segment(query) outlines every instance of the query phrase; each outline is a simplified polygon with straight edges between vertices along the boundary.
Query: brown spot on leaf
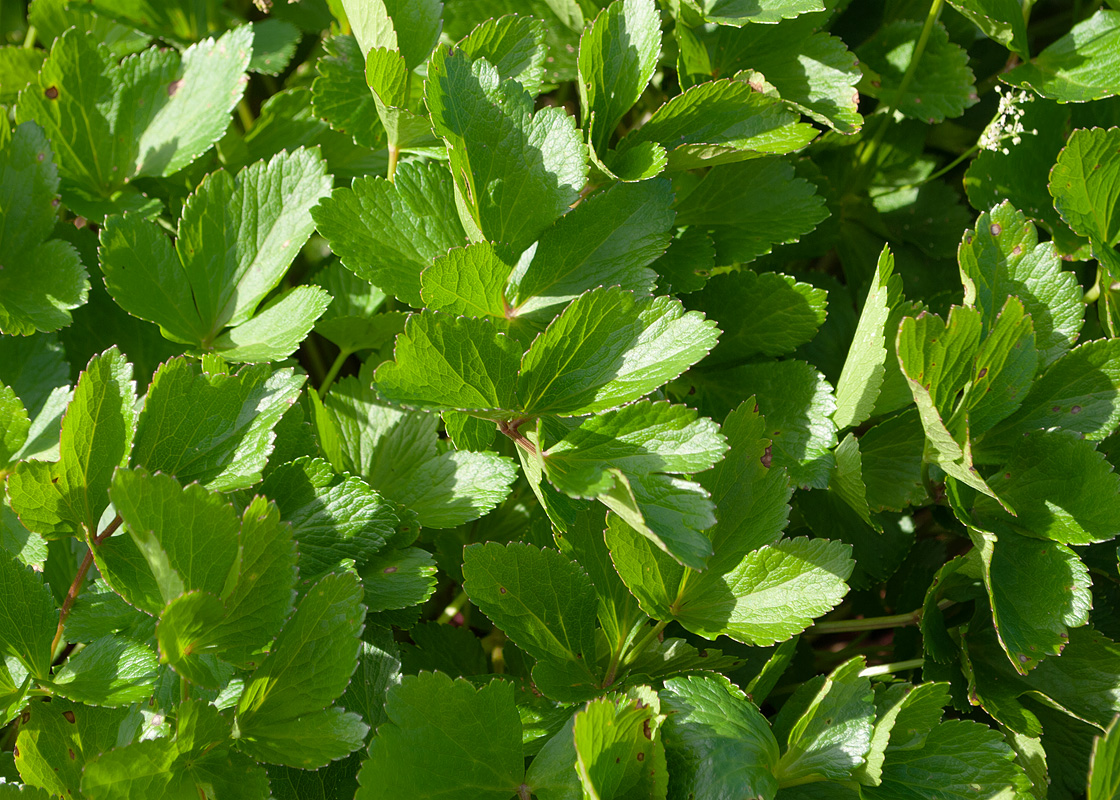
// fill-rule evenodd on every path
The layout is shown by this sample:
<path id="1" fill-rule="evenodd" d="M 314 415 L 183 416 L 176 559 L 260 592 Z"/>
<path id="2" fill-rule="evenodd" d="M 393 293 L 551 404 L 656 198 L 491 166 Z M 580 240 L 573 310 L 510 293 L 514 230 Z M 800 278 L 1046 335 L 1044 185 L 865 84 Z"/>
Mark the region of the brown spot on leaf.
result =
<path id="1" fill-rule="evenodd" d="M 1021 246 L 1017 245 L 1013 248 L 1012 253 L 1012 255 L 1017 256 L 1021 254 L 1022 250 Z"/>
<path id="2" fill-rule="evenodd" d="M 59 89 L 55 86 L 51 86 L 44 90 L 45 96 L 49 99 L 53 100 L 58 98 L 59 94 Z"/>
<path id="3" fill-rule="evenodd" d="M 178 79 L 168 84 L 167 91 L 169 97 L 173 97 L 184 84 L 184 79 Z"/>
<path id="4" fill-rule="evenodd" d="M 75 715 L 73 711 L 68 710 L 62 713 L 64 717 L 70 724 L 75 724 L 76 720 Z"/>
<path id="5" fill-rule="evenodd" d="M 397 572 L 399 568 L 396 566 L 391 566 L 384 569 L 384 574 L 392 574 Z"/>
<path id="6" fill-rule="evenodd" d="M 1072 414 L 1079 414 L 1082 409 L 1079 405 L 1075 405 L 1071 407 L 1070 412 Z"/>
<path id="7" fill-rule="evenodd" d="M 76 760 L 76 755 L 72 748 L 68 748 L 68 754 L 70 759 L 72 760 Z"/>
<path id="8" fill-rule="evenodd" d="M 994 236 L 999 235 L 1002 231 L 1002 227 L 997 223 L 993 223 L 990 227 L 991 234 Z"/>
<path id="9" fill-rule="evenodd" d="M 985 368 L 981 368 L 980 372 L 978 374 L 978 378 L 982 378 L 985 377 L 988 371 L 986 367 Z"/>
<path id="10" fill-rule="evenodd" d="M 501 594 L 503 594 L 507 593 L 507 591 L 505 587 L 501 587 L 500 585 L 499 590 Z"/>
<path id="11" fill-rule="evenodd" d="M 764 451 L 760 459 L 762 465 L 766 468 L 770 468 L 772 461 L 772 446 L 767 446 Z"/>
<path id="12" fill-rule="evenodd" d="M 637 760 L 640 761 L 644 761 L 645 757 L 645 754 L 641 752 L 640 751 L 637 755 Z"/>
<path id="13" fill-rule="evenodd" d="M 652 740 L 652 734 L 649 721 L 647 718 L 643 723 L 643 734 L 647 739 Z"/>

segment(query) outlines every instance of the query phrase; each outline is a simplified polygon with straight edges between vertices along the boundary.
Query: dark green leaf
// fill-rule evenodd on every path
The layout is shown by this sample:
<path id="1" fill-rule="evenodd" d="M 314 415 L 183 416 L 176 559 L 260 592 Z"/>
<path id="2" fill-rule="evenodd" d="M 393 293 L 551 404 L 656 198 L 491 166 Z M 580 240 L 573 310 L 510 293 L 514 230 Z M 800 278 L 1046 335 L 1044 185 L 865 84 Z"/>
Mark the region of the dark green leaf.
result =
<path id="1" fill-rule="evenodd" d="M 1016 0 L 950 0 L 952 6 L 963 15 L 972 21 L 990 38 L 1002 44 L 1025 60 L 1029 58 L 1026 20 L 1022 12 L 1022 8 Z"/>
<path id="2" fill-rule="evenodd" d="M 0 585 L 3 589 L 3 607 L 5 612 L 0 618 L 0 647 L 5 654 L 19 659 L 34 677 L 43 679 L 49 676 L 52 658 L 51 644 L 58 621 L 58 615 L 53 598 L 42 580 L 6 553 L 0 553 Z"/>
<path id="3" fill-rule="evenodd" d="M 89 705 L 115 707 L 128 706 L 150 697 L 157 676 L 158 662 L 155 652 L 143 643 L 113 634 L 86 645 L 80 652 L 70 656 L 46 683 L 59 696 Z"/>
<path id="4" fill-rule="evenodd" d="M 378 111 L 366 83 L 366 62 L 354 38 L 345 34 L 327 38 L 323 44 L 323 54 L 317 62 L 317 76 L 311 86 L 311 102 L 316 116 L 326 121 L 334 130 L 344 133 L 362 148 L 379 149 L 385 145 L 385 133 L 378 121 Z"/>
<path id="5" fill-rule="evenodd" d="M 1090 130 L 1077 130 L 1071 134 L 1050 175 L 1050 191 L 1054 198 L 1054 205 L 1066 223 L 1078 234 L 1089 238 L 1104 247 L 1109 248 L 1120 242 L 1120 213 L 1116 210 L 1114 198 L 1115 186 L 1120 177 L 1120 128 L 1104 129 L 1095 128 Z M 1116 42 L 1120 45 L 1120 13 L 1117 13 Z"/>
<path id="6" fill-rule="evenodd" d="M 1031 89 L 1045 97 L 1067 102 L 1086 102 L 1120 94 L 1120 82 L 1117 78 L 1120 59 L 1120 11 L 1100 10 L 1091 17 L 1079 23 L 1066 35 L 1049 46 L 1032 61 L 1022 65 L 1001 77 L 1005 82 Z"/>

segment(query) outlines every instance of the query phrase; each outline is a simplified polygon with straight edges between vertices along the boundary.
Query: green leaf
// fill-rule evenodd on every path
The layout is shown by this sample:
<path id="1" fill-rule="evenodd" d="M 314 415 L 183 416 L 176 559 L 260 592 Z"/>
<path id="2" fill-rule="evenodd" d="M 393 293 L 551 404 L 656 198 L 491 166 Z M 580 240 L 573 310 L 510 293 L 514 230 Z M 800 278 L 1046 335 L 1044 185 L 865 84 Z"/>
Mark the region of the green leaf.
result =
<path id="1" fill-rule="evenodd" d="M 360 178 L 349 188 L 338 188 L 328 197 L 323 198 L 312 214 L 317 228 L 347 268 L 385 292 L 417 308 L 421 308 L 421 272 L 438 256 L 468 242 L 457 214 L 450 177 L 442 165 L 432 162 L 424 163 L 406 162 L 399 166 L 393 182 L 377 177 Z"/>
<path id="2" fill-rule="evenodd" d="M 820 21 L 817 17 L 807 16 L 795 21 L 783 21 L 774 26 L 745 25 L 739 28 L 722 26 L 712 31 L 701 29 L 690 32 L 700 36 L 708 63 L 689 63 L 691 73 L 733 75 L 747 68 L 759 74 L 775 88 L 784 104 L 841 133 L 850 134 L 860 130 L 864 122 L 858 111 L 859 96 L 855 88 L 862 76 L 855 56 L 840 38 L 819 30 Z"/>
<path id="3" fill-rule="evenodd" d="M 431 124 L 422 107 L 422 86 L 418 81 L 414 82 L 402 56 L 396 50 L 379 47 L 370 50 L 366 57 L 365 79 L 372 94 L 372 103 L 391 144 L 401 150 L 420 150 L 431 147 L 439 147 L 439 141 L 433 134 Z M 339 87 L 336 100 L 342 110 L 354 109 L 354 93 Z"/>
<path id="4" fill-rule="evenodd" d="M 255 316 L 246 322 L 221 334 L 214 342 L 214 348 L 226 361 L 255 363 L 281 360 L 291 356 L 313 328 L 317 319 L 322 315 L 331 302 L 331 296 L 319 287 L 301 286 L 290 290 L 262 307 Z"/>
<path id="5" fill-rule="evenodd" d="M 887 323 L 891 310 L 901 299 L 901 277 L 894 273 L 894 257 L 886 244 L 880 255 L 849 351 L 836 387 L 837 407 L 832 419 L 840 430 L 860 425 L 871 416 L 886 374 L 887 348 Z"/>
<path id="6" fill-rule="evenodd" d="M 297 27 L 288 22 L 276 19 L 269 19 L 261 21 L 253 22 L 253 50 L 251 59 L 248 67 L 249 71 L 272 76 L 279 76 L 288 65 L 299 43 L 301 35 Z"/>
<path id="7" fill-rule="evenodd" d="M 14 46 L 5 46 L 0 49 L 0 72 L 3 76 L 0 80 L 0 103 L 11 107 L 23 88 L 35 81 L 46 57 L 45 51 Z"/>
<path id="8" fill-rule="evenodd" d="M 453 680 L 444 674 L 423 672 L 416 676 L 407 676 L 387 693 L 386 710 L 389 721 L 380 726 L 370 745 L 369 756 L 360 773 L 357 800 L 373 800 L 408 797 L 426 800 L 469 790 L 477 800 L 507 800 L 518 792 L 525 772 L 521 741 L 522 726 L 514 701 L 514 684 L 496 679 L 478 689 L 463 679 Z M 429 754 L 440 751 L 442 758 L 432 760 Z"/>
<path id="9" fill-rule="evenodd" d="M 547 56 L 546 38 L 548 33 L 545 23 L 536 17 L 507 15 L 498 18 L 483 20 L 455 46 L 473 59 L 484 58 L 492 64 L 503 78 L 517 80 L 532 96 L 540 93 L 545 75 L 545 60 Z"/>
<path id="10" fill-rule="evenodd" d="M 423 603 L 433 594 L 437 586 L 436 573 L 436 562 L 427 550 L 417 547 L 387 549 L 370 559 L 359 572 L 363 580 L 366 604 L 370 613 L 406 608 Z"/>
<path id="11" fill-rule="evenodd" d="M 125 747 L 112 749 L 90 764 L 84 772 L 82 786 L 88 796 L 104 797 L 108 800 L 140 800 L 155 793 L 168 800 L 193 800 L 206 790 L 229 793 L 250 800 L 263 800 L 269 797 L 268 775 L 262 767 L 246 757 L 221 747 L 202 752 L 189 750 L 184 752 L 174 743 L 164 739 L 135 742 Z"/>
<path id="12" fill-rule="evenodd" d="M 175 245 L 176 261 L 152 229 L 156 223 L 122 220 L 121 226 L 103 230 L 101 259 L 107 287 L 119 305 L 136 316 L 162 325 L 170 337 L 209 350 L 228 350 L 227 358 L 238 359 L 237 346 L 271 345 L 271 349 L 245 355 L 256 359 L 287 346 L 297 330 L 305 334 L 326 305 L 322 292 L 306 288 L 300 305 L 280 303 L 264 310 L 260 322 L 251 324 L 260 304 L 278 284 L 314 227 L 309 210 L 331 189 L 325 164 L 317 152 L 300 149 L 245 168 L 234 177 L 224 172 L 211 173 L 185 202 Z M 295 324 L 267 320 L 270 311 L 285 320 L 291 314 Z M 220 335 L 227 326 L 234 329 L 225 336 Z M 278 356 L 289 355 L 295 344 Z"/>
<path id="13" fill-rule="evenodd" d="M 623 156 L 631 148 L 650 142 L 662 145 L 668 152 L 668 168 L 674 170 L 733 163 L 766 155 L 780 155 L 800 150 L 816 137 L 816 129 L 799 121 L 799 115 L 785 107 L 780 101 L 755 92 L 745 81 L 727 79 L 702 83 L 669 100 L 641 127 L 630 133 L 619 142 L 618 153 Z"/>
<path id="14" fill-rule="evenodd" d="M 274 370 L 266 365 L 246 366 L 233 375 L 205 373 L 185 358 L 170 359 L 155 373 L 138 424 L 132 464 L 173 474 L 182 482 L 199 481 L 211 490 L 226 491 L 251 486 L 259 481 L 275 438 L 273 429 L 297 397 L 304 380 L 290 369 Z"/>
<path id="15" fill-rule="evenodd" d="M 1115 521 L 1120 518 L 1120 480 L 1103 454 L 1096 451 L 1090 442 L 1058 432 L 1039 432 L 1020 438 L 1009 459 L 988 482 L 996 492 L 1016 509 L 1017 516 L 1012 518 L 987 497 L 979 498 L 974 510 L 974 521 L 983 528 L 989 520 L 1011 525 L 1020 533 L 1065 544 L 1080 545 L 1111 540 L 1117 534 Z"/>
<path id="16" fill-rule="evenodd" d="M 293 535 L 299 543 L 301 573 L 304 579 L 313 579 L 339 566 L 344 559 L 352 559 L 359 568 L 385 547 L 394 534 L 399 521 L 389 504 L 358 477 L 334 474 L 325 461 L 305 457 L 280 467 L 269 475 L 259 491 L 275 500 L 285 521 L 292 525 Z"/>
<path id="17" fill-rule="evenodd" d="M 5 468 L 15 460 L 15 456 L 20 452 L 27 440 L 30 424 L 27 412 L 19 398 L 11 388 L 0 382 L 0 468 Z"/>
<path id="18" fill-rule="evenodd" d="M 90 705 L 114 707 L 128 706 L 146 700 L 152 693 L 158 670 L 158 658 L 151 648 L 140 642 L 112 634 L 88 644 L 79 652 L 70 656 L 49 680 L 43 680 L 56 695 Z"/>
<path id="19" fill-rule="evenodd" d="M 705 361 L 705 367 L 743 361 L 760 356 L 772 357 L 786 354 L 812 339 L 826 319 L 827 292 L 786 275 L 771 272 L 761 273 L 745 270 L 734 273 L 714 276 L 702 290 L 689 295 L 689 306 L 700 310 L 723 329 L 720 342 Z M 754 313 L 746 316 L 741 312 L 746 308 L 755 309 Z"/>
<path id="20" fill-rule="evenodd" d="M 52 463 L 37 461 L 22 461 L 7 481 L 12 507 L 26 527 L 50 539 L 96 533 L 99 520 L 109 501 L 108 491 L 114 468 L 126 464 L 136 426 L 134 389 L 131 366 L 115 347 L 91 360 L 79 380 L 62 427 L 59 461 Z"/>
<path id="21" fill-rule="evenodd" d="M 384 364 L 377 369 L 375 380 L 378 391 L 386 399 L 411 407 L 425 409 L 453 409 L 487 412 L 501 419 L 503 410 L 516 408 L 515 395 L 520 346 L 512 339 L 497 331 L 489 320 L 469 317 L 455 317 L 439 312 L 425 311 L 408 317 L 404 332 L 397 339 L 394 352 L 395 361 Z"/>
<path id="22" fill-rule="evenodd" d="M 483 58 L 472 62 L 464 52 L 437 50 L 430 63 L 424 92 L 435 132 L 447 142 L 457 199 L 470 222 L 487 240 L 507 243 L 513 251 L 520 251 L 533 241 L 576 200 L 587 179 L 586 151 L 573 121 L 561 107 L 544 108 L 534 113 L 532 98 L 514 79 L 503 80 L 496 68 Z"/>
<path id="23" fill-rule="evenodd" d="M 238 556 L 238 521 L 234 510 L 219 494 L 209 492 L 197 483 L 183 488 L 172 476 L 163 474 L 150 475 L 142 471 L 118 470 L 113 480 L 110 497 L 137 545 L 147 560 L 166 604 L 187 590 L 198 589 L 216 595 L 222 594 Z"/>
<path id="24" fill-rule="evenodd" d="M 509 310 L 503 293 L 512 266 L 505 263 L 492 243 L 485 241 L 454 249 L 438 257 L 423 272 L 421 278 L 421 296 L 428 308 L 452 314 L 505 319 Z"/>
<path id="25" fill-rule="evenodd" d="M 247 680 L 236 709 L 235 730 L 238 749 L 259 760 L 315 769 L 331 760 L 345 756 L 361 745 L 368 729 L 357 716 L 329 706 L 344 691 L 356 667 L 359 637 L 365 615 L 359 582 L 350 572 L 326 575 L 311 587 L 296 611 L 280 633 L 269 654 Z"/>
<path id="26" fill-rule="evenodd" d="M 814 695 L 805 695 L 807 705 L 789 730 L 786 749 L 775 771 L 780 781 L 792 781 L 813 776 L 819 779 L 846 781 L 864 762 L 870 747 L 875 711 L 870 681 L 859 674 L 866 666 L 862 656 L 850 660 L 835 669 L 819 686 Z M 803 691 L 810 689 L 812 683 L 803 685 Z M 796 706 L 796 696 L 787 703 Z"/>
<path id="27" fill-rule="evenodd" d="M 386 294 L 345 268 L 339 262 L 333 262 L 314 276 L 313 281 L 326 289 L 334 299 L 316 323 L 315 331 L 343 350 L 351 353 L 369 349 L 379 349 L 403 330 L 405 314 L 398 312 L 377 313 L 386 300 Z"/>
<path id="28" fill-rule="evenodd" d="M 1029 58 L 1029 47 L 1026 21 L 1022 12 L 1022 8 L 1016 0 L 950 0 L 951 5 L 964 16 L 976 24 L 986 36 L 1002 44 L 1025 61 Z"/>
<path id="29" fill-rule="evenodd" d="M 857 52 L 862 64 L 879 75 L 879 80 L 861 84 L 861 89 L 870 95 L 890 104 L 908 117 L 934 123 L 957 117 L 977 102 L 974 76 L 968 65 L 968 53 L 951 40 L 943 24 L 937 23 L 931 28 L 917 67 L 913 72 L 908 72 L 919 40 L 924 35 L 923 23 L 917 20 L 896 20 L 885 25 Z M 903 87 L 904 77 L 907 73 L 913 77 Z"/>
<path id="30" fill-rule="evenodd" d="M 1086 624 L 1092 603 L 1088 570 L 1073 551 L 1061 544 L 1020 536 L 1009 531 L 996 535 L 970 529 L 976 547 L 980 550 L 983 566 L 983 578 L 991 600 L 992 617 L 1000 643 L 1015 670 L 1024 675 L 1046 657 L 1059 655 L 1069 639 L 1068 629 Z"/>
<path id="31" fill-rule="evenodd" d="M 520 647 L 538 660 L 533 672 L 535 682 L 546 693 L 559 700 L 580 699 L 598 694 L 597 678 L 592 671 L 596 658 L 596 600 L 588 575 L 576 564 L 554 550 L 513 543 L 505 546 L 493 542 L 465 547 L 463 559 L 464 588 L 471 600 Z M 576 675 L 580 679 L 576 685 L 567 685 L 566 680 Z M 557 680 L 557 671 L 564 672 L 564 679 Z"/>
<path id="32" fill-rule="evenodd" d="M 318 74 L 311 86 L 311 102 L 315 115 L 329 124 L 331 128 L 342 133 L 359 146 L 374 149 L 384 148 L 386 132 L 378 122 L 379 113 L 374 96 L 370 95 L 366 81 L 366 61 L 353 36 L 335 35 L 323 41 L 323 53 L 316 64 Z"/>
<path id="33" fill-rule="evenodd" d="M 578 415 L 607 410 L 642 397 L 677 376 L 706 355 L 716 342 L 717 328 L 697 312 L 684 312 L 679 302 L 666 297 L 638 299 L 623 290 L 611 288 L 588 291 L 571 303 L 534 342 L 522 360 L 517 390 L 520 407 L 528 414 Z"/>
<path id="34" fill-rule="evenodd" d="M 853 567 L 850 545 L 824 540 L 798 538 L 776 542 L 747 553 L 739 563 L 723 574 L 708 570 L 692 576 L 677 604 L 676 619 L 689 630 L 711 639 L 721 634 L 753 646 L 766 646 L 789 638 L 806 629 L 815 619 L 835 607 L 848 591 L 847 580 Z"/>
<path id="35" fill-rule="evenodd" d="M 633 184 L 616 184 L 582 202 L 542 234 L 535 249 L 521 257 L 529 260 L 522 273 L 520 263 L 512 278 L 517 314 L 534 313 L 552 319 L 560 305 L 568 303 L 587 290 L 600 286 L 616 286 L 640 294 L 651 293 L 656 275 L 649 267 L 669 246 L 674 218 L 672 185 L 662 178 Z"/>
<path id="36" fill-rule="evenodd" d="M 1115 719 L 1103 736 L 1098 737 L 1094 741 L 1089 770 L 1089 783 L 1087 793 L 1087 800 L 1115 800 L 1120 794 L 1120 736 L 1115 732 L 1120 728 Z"/>
<path id="37" fill-rule="evenodd" d="M 416 3 L 405 0 L 378 0 L 372 3 L 359 3 L 354 0 L 342 0 L 343 7 L 364 53 L 372 47 L 382 46 L 401 50 L 411 70 L 425 62 L 440 36 L 442 3 L 435 0 L 422 0 Z"/>
<path id="38" fill-rule="evenodd" d="M 578 59 L 581 118 L 585 120 L 590 146 L 600 157 L 604 156 L 615 131 L 623 117 L 642 95 L 658 63 L 661 41 L 661 23 L 660 14 L 653 0 L 618 0 L 602 11 L 581 37 Z"/>
<path id="39" fill-rule="evenodd" d="M 34 119 L 43 125 L 55 148 L 67 202 L 88 197 L 94 202 L 109 200 L 137 176 L 166 177 L 184 168 L 205 152 L 227 130 L 230 111 L 239 103 L 244 90 L 244 72 L 250 62 L 252 27 L 243 26 L 225 34 L 218 42 L 208 38 L 182 51 L 151 49 L 119 65 L 96 39 L 75 30 L 64 33 L 55 42 L 37 82 L 21 92 L 16 120 Z"/>
<path id="40" fill-rule="evenodd" d="M 882 767 L 888 752 L 919 748 L 928 735 L 939 723 L 943 715 L 943 709 L 950 701 L 948 685 L 944 683 L 926 683 L 918 686 L 907 684 L 897 684 L 876 687 L 875 703 L 877 715 L 871 740 L 871 744 L 864 766 L 856 772 L 855 776 L 860 783 L 869 786 L 879 786 L 882 782 Z"/>
<path id="41" fill-rule="evenodd" d="M 659 695 L 667 718 L 662 728 L 668 765 L 670 797 L 711 797 L 740 793 L 758 797 L 773 797 L 779 787 L 773 773 L 779 758 L 778 745 L 767 721 L 746 695 L 723 676 L 693 676 L 668 679 Z"/>
<path id="42" fill-rule="evenodd" d="M 0 264 L 4 265 L 0 278 L 0 333 L 26 336 L 35 332 L 56 330 L 72 322 L 69 311 L 86 303 L 89 287 L 87 274 L 75 249 L 63 240 L 49 238 L 56 222 L 59 180 L 50 145 L 42 129 L 36 123 L 26 122 L 17 127 L 8 142 L 0 138 L 0 210 L 6 222 L 0 233 Z"/>
<path id="43" fill-rule="evenodd" d="M 1094 246 L 1112 247 L 1120 242 L 1120 216 L 1115 207 L 1115 187 L 1120 175 L 1120 128 L 1104 129 L 1076 130 L 1071 134 L 1050 175 L 1050 192 L 1054 199 L 1054 205 L 1066 223 L 1077 233 L 1094 241 Z M 1120 12 L 1117 16 L 1117 43 L 1120 43 Z"/>
<path id="44" fill-rule="evenodd" d="M 117 745 L 119 732 L 128 712 L 123 709 L 108 709 L 76 704 L 62 698 L 44 699 L 29 703 L 14 746 L 20 752 L 15 764 L 24 783 L 44 789 L 54 797 L 65 796 L 81 797 L 80 786 L 83 768 L 102 753 Z"/>
<path id="45" fill-rule="evenodd" d="M 1041 364 L 1048 364 L 1068 351 L 1077 339 L 1085 309 L 1075 275 L 1063 270 L 1053 242 L 1038 244 L 1036 228 L 1023 214 L 1006 201 L 980 216 L 973 232 L 966 233 L 958 253 L 962 278 L 965 288 L 965 303 L 981 310 L 984 331 L 990 330 L 996 317 L 1010 295 L 1019 298 L 1033 322 L 1037 347 Z"/>
<path id="46" fill-rule="evenodd" d="M 454 411 L 444 411 L 441 415 L 444 421 L 446 432 L 457 450 L 467 450 L 478 451 L 490 449 L 493 444 L 497 431 L 495 426 L 490 421 L 471 416 L 467 413 Z"/>
<path id="47" fill-rule="evenodd" d="M 1120 42 L 1120 10 L 1099 10 L 1092 17 L 1077 24 L 1069 33 L 1050 45 L 1030 62 L 1021 65 L 1000 77 L 1007 83 L 1031 89 L 1044 97 L 1067 102 L 1086 102 L 1120 94 L 1120 82 L 1117 78 L 1120 59 L 1117 46 Z"/>
<path id="48" fill-rule="evenodd" d="M 689 0 L 690 4 L 699 7 L 707 21 L 723 25 L 740 26 L 750 23 L 776 23 L 784 19 L 791 19 L 802 14 L 824 10 L 824 5 L 817 0 L 743 0 Z"/>
<path id="49" fill-rule="evenodd" d="M 34 419 L 44 413 L 49 400 L 58 392 L 58 387 L 62 387 L 69 383 L 70 369 L 65 357 L 63 348 L 55 335 L 43 333 L 30 337 L 0 336 L 0 381 L 10 387 L 21 400 L 30 418 Z M 54 438 L 58 440 L 58 428 L 56 424 Z"/>
<path id="50" fill-rule="evenodd" d="M 52 595 L 41 579 L 6 553 L 0 553 L 0 584 L 3 588 L 3 606 L 5 613 L 0 618 L 0 647 L 6 655 L 19 659 L 34 677 L 42 679 L 49 677 L 52 658 L 51 645 L 58 622 L 58 615 Z"/>
<path id="51" fill-rule="evenodd" d="M 573 729 L 577 767 L 585 798 L 664 797 L 668 778 L 664 746 L 659 735 L 659 701 L 656 693 L 643 686 L 619 698 L 606 697 L 593 700 L 582 710 L 575 714 Z"/>
<path id="52" fill-rule="evenodd" d="M 713 233 L 717 264 L 747 263 L 771 251 L 773 245 L 796 242 L 830 215 L 821 196 L 817 195 L 813 183 L 796 176 L 792 164 L 782 159 L 760 159 L 710 170 L 691 192 L 678 199 L 678 225 L 694 225 Z M 765 205 L 749 205 L 742 202 L 742 196 L 767 197 Z"/>

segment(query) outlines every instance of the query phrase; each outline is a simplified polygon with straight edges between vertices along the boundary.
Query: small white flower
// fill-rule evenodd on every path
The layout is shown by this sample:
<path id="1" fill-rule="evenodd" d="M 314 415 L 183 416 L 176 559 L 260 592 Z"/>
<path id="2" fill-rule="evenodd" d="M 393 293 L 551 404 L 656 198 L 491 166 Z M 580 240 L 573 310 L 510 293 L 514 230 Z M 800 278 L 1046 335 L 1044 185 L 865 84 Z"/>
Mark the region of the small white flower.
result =
<path id="1" fill-rule="evenodd" d="M 1022 124 L 1022 119 L 1025 113 L 1024 104 L 1033 100 L 1033 95 L 1026 90 L 1006 89 L 998 84 L 995 89 L 1000 98 L 996 116 L 983 132 L 978 145 L 983 149 L 1009 154 L 1009 148 L 1002 143 L 1009 138 L 1012 146 L 1019 145 L 1024 133 L 1037 134 L 1036 130 L 1027 131 Z"/>

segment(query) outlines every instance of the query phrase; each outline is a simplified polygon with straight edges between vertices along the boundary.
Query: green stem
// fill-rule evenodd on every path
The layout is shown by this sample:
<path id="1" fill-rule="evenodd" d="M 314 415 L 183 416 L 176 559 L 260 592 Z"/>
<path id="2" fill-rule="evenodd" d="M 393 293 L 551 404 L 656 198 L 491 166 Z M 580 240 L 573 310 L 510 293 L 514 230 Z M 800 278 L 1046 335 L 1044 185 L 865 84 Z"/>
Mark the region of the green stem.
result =
<path id="1" fill-rule="evenodd" d="M 457 615 L 461 612 L 463 606 L 469 602 L 469 598 L 465 590 L 460 590 L 454 599 L 445 609 L 437 621 L 440 624 L 447 624 Z"/>
<path id="2" fill-rule="evenodd" d="M 244 97 L 237 106 L 238 116 L 243 128 L 243 132 L 248 133 L 251 129 L 255 121 L 250 108 Z"/>
<path id="3" fill-rule="evenodd" d="M 342 349 L 335 359 L 323 380 L 318 391 L 320 399 L 324 397 L 337 376 L 337 375 L 344 363 L 353 351 Z"/>
<path id="4" fill-rule="evenodd" d="M 817 634 L 825 634 L 846 633 L 877 630 L 914 625 L 919 623 L 923 613 L 923 609 L 918 609 L 906 613 L 870 618 L 819 622 L 810 628 L 811 632 Z M 938 604 L 939 608 L 944 609 L 952 605 L 954 601 L 943 598 Z"/>
<path id="5" fill-rule="evenodd" d="M 653 642 L 657 640 L 668 624 L 670 620 L 661 620 L 653 627 L 639 640 L 633 646 L 622 661 L 622 666 L 625 667 L 633 663 Z"/>
<path id="6" fill-rule="evenodd" d="M 942 8 L 943 0 L 933 0 L 907 69 L 894 95 L 885 115 L 881 117 L 872 139 L 860 155 L 856 175 L 856 185 L 861 185 L 871 167 L 874 155 L 881 143 L 897 111 L 902 98 L 915 76 L 929 38 Z"/>
<path id="7" fill-rule="evenodd" d="M 29 25 L 26 32 L 22 45 L 23 49 L 32 49 L 35 45 L 37 38 L 37 28 L 33 25 Z"/>
<path id="8" fill-rule="evenodd" d="M 891 190 L 895 192 L 918 188 L 939 178 L 950 171 L 975 153 L 980 149 L 979 144 L 976 144 L 950 162 L 942 168 L 934 172 L 924 179 L 915 183 L 907 184 Z"/>
<path id="9" fill-rule="evenodd" d="M 394 181 L 397 166 L 400 153 L 400 149 L 391 141 L 388 145 L 388 155 L 387 178 L 390 182 Z"/>
<path id="10" fill-rule="evenodd" d="M 1083 302 L 1087 305 L 1097 301 L 1101 294 L 1102 269 L 1098 266 L 1096 280 L 1093 286 L 1083 295 Z"/>
<path id="11" fill-rule="evenodd" d="M 922 657 L 908 660 L 878 665 L 871 666 L 863 670 L 859 674 L 860 677 L 870 677 L 894 673 L 908 670 L 921 668 L 924 663 Z"/>

